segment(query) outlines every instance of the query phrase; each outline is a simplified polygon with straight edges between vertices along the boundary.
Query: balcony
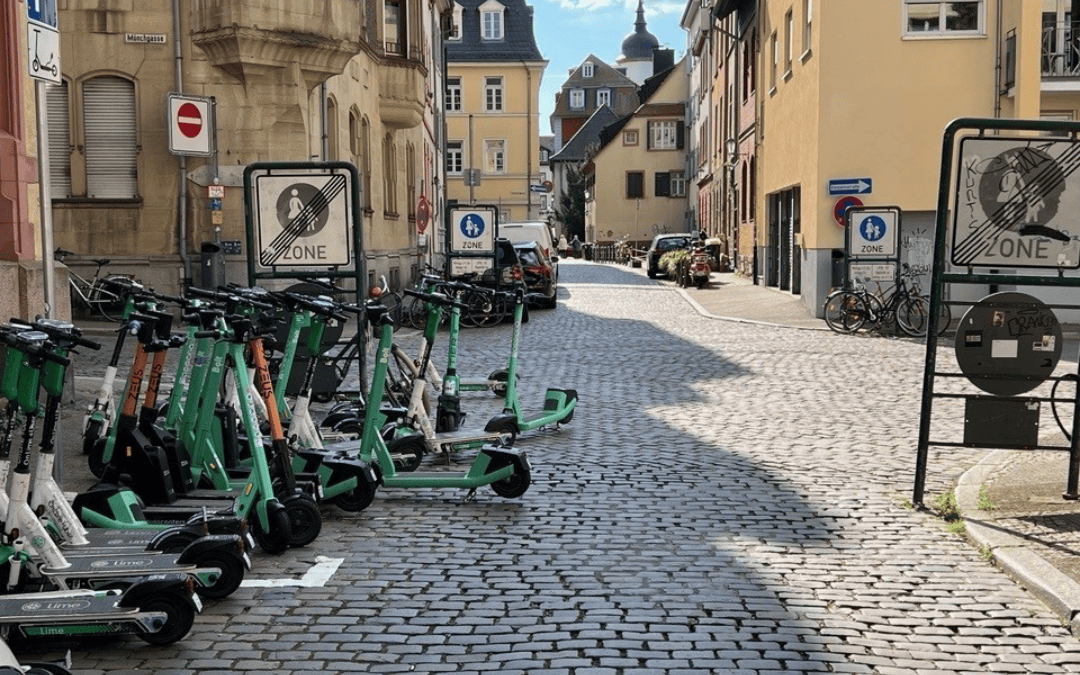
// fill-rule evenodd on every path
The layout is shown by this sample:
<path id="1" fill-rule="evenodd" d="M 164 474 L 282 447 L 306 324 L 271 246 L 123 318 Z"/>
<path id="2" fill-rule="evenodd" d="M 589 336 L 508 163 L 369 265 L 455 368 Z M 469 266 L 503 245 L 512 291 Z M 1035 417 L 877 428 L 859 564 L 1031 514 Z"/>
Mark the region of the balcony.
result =
<path id="1" fill-rule="evenodd" d="M 1041 72 L 1044 83 L 1055 80 L 1061 83 L 1074 80 L 1077 88 L 1080 88 L 1080 22 L 1061 22 L 1043 26 L 1041 42 Z"/>
<path id="2" fill-rule="evenodd" d="M 384 125 L 396 129 L 413 128 L 421 124 L 427 100 L 426 85 L 427 69 L 418 53 L 411 53 L 412 58 L 403 58 L 391 52 L 388 45 L 386 55 L 379 69 L 379 110 L 380 118 Z"/>
<path id="3" fill-rule="evenodd" d="M 308 87 L 312 88 L 332 76 L 341 73 L 348 61 L 360 51 L 361 15 L 357 0 L 291 0 L 286 4 L 276 0 L 191 0 L 191 30 L 193 43 L 203 50 L 212 64 L 242 81 L 298 65 Z"/>

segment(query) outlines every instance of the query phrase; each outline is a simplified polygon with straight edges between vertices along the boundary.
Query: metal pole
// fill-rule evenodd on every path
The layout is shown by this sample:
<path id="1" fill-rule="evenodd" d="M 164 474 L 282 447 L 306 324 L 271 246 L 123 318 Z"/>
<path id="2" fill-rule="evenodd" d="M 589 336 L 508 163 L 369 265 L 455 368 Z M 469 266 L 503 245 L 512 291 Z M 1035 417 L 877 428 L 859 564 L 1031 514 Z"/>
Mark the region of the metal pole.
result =
<path id="1" fill-rule="evenodd" d="M 51 199 L 51 183 L 49 161 L 46 91 L 46 82 L 39 80 L 35 82 L 35 93 L 37 113 L 38 176 L 40 193 L 40 219 L 44 285 L 44 295 L 45 315 L 49 318 L 56 318 L 56 294 L 52 214 Z"/>

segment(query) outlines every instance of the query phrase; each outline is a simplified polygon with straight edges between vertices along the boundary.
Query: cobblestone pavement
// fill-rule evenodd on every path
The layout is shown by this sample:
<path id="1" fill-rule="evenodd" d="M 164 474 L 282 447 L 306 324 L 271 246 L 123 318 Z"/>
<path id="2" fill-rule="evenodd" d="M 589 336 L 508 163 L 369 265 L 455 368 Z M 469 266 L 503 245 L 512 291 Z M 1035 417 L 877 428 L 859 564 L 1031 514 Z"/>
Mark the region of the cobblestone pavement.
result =
<path id="1" fill-rule="evenodd" d="M 77 672 L 202 673 L 308 673 L 323 672 L 641 675 L 648 673 L 1047 673 L 1080 671 L 1080 644 L 1049 610 L 930 514 L 907 508 L 914 465 L 924 349 L 916 341 L 867 339 L 702 318 L 674 289 L 647 280 L 639 270 L 577 262 L 563 266 L 559 308 L 533 312 L 521 345 L 523 407 L 540 408 L 545 386 L 577 388 L 581 402 L 567 427 L 524 434 L 518 442 L 533 462 L 533 485 L 521 500 L 505 501 L 485 489 L 467 504 L 458 492 L 381 490 L 372 507 L 357 515 L 326 507 L 323 532 L 313 545 L 275 557 L 256 553 L 250 579 L 299 579 L 320 555 L 343 560 L 325 585 L 242 589 L 231 598 L 208 605 L 185 641 L 163 649 L 132 640 L 74 644 L 72 656 Z M 485 374 L 506 358 L 509 326 L 464 334 L 461 372 Z M 931 454 L 927 503 L 983 455 Z M 475 394 L 463 401 L 471 425 L 479 425 L 499 408 L 491 395 Z"/>

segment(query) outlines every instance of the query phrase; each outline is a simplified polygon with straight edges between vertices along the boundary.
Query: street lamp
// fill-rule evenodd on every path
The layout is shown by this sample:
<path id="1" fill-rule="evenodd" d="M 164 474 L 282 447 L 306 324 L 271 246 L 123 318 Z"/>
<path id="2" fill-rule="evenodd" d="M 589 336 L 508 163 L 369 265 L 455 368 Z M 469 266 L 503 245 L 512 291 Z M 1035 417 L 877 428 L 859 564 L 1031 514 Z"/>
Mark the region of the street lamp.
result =
<path id="1" fill-rule="evenodd" d="M 727 167 L 733 171 L 738 161 L 738 144 L 735 138 L 728 138 L 725 142 L 725 150 L 727 158 Z"/>

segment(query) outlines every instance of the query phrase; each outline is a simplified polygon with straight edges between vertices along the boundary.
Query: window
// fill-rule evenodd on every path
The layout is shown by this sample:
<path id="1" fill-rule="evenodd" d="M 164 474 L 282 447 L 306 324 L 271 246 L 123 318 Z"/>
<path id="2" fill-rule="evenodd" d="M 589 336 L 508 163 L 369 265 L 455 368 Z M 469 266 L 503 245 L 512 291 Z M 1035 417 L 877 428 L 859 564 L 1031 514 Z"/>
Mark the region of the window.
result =
<path id="1" fill-rule="evenodd" d="M 501 174 L 505 172 L 505 140 L 484 140 L 485 172 L 489 174 Z"/>
<path id="2" fill-rule="evenodd" d="M 460 112 L 462 109 L 462 86 L 460 77 L 448 77 L 446 87 L 446 99 L 445 104 L 447 112 Z"/>
<path id="3" fill-rule="evenodd" d="M 495 0 L 490 0 L 480 6 L 481 22 L 481 35 L 482 39 L 487 41 L 494 40 L 502 40 L 504 36 L 503 18 L 505 9 L 504 6 Z"/>
<path id="4" fill-rule="evenodd" d="M 460 41 L 462 34 L 462 20 L 463 6 L 455 2 L 452 12 L 452 27 L 447 39 L 449 40 Z"/>
<path id="5" fill-rule="evenodd" d="M 415 221 L 416 216 L 417 194 L 417 185 L 416 156 L 415 147 L 410 141 L 406 145 L 406 183 L 407 211 L 409 219 Z"/>
<path id="6" fill-rule="evenodd" d="M 597 107 L 605 105 L 611 106 L 611 89 L 598 89 L 596 92 L 597 101 L 596 102 Z"/>
<path id="7" fill-rule="evenodd" d="M 784 59 L 785 77 L 791 74 L 792 68 L 793 36 L 794 30 L 793 13 L 790 8 L 785 16 L 786 40 L 785 44 Z"/>
<path id="8" fill-rule="evenodd" d="M 384 139 L 383 156 L 384 162 L 383 171 L 384 193 L 384 214 L 392 216 L 397 216 L 396 176 L 397 178 L 396 151 L 392 134 L 387 134 Z"/>
<path id="9" fill-rule="evenodd" d="M 334 161 L 340 158 L 338 136 L 336 102 L 329 96 L 326 101 L 326 145 L 327 155 L 325 159 L 328 161 Z"/>
<path id="10" fill-rule="evenodd" d="M 583 109 L 585 106 L 585 93 L 584 89 L 573 89 L 570 91 L 569 102 L 569 107 L 572 109 Z"/>
<path id="11" fill-rule="evenodd" d="M 813 0 L 803 0 L 803 14 L 804 18 L 803 31 L 803 59 L 811 52 L 812 30 L 812 14 Z"/>
<path id="12" fill-rule="evenodd" d="M 446 172 L 452 174 L 460 174 L 463 170 L 463 145 L 462 141 L 448 141 L 446 152 Z"/>
<path id="13" fill-rule="evenodd" d="M 405 56 L 405 25 L 404 6 L 401 0 L 384 0 L 384 43 L 386 54 Z"/>
<path id="14" fill-rule="evenodd" d="M 623 146 L 635 146 L 639 143 L 637 130 L 627 130 L 623 132 Z"/>
<path id="15" fill-rule="evenodd" d="M 136 176 L 137 152 L 134 83 L 128 80 L 113 76 L 102 76 L 87 80 L 82 84 L 84 145 L 86 166 L 86 197 L 93 199 L 129 199 L 138 197 Z"/>
<path id="16" fill-rule="evenodd" d="M 594 77 L 594 64 L 590 62 L 586 62 L 582 67 L 582 77 L 586 78 L 590 78 Z"/>
<path id="17" fill-rule="evenodd" d="M 648 121 L 648 149 L 653 150 L 668 150 L 681 149 L 683 145 L 682 132 L 683 126 L 681 121 L 670 120 Z"/>
<path id="18" fill-rule="evenodd" d="M 48 129 L 50 189 L 51 199 L 63 199 L 71 196 L 71 154 L 68 110 L 69 112 L 68 86 L 65 80 L 58 84 L 49 83 L 45 84 Z"/>
<path id="19" fill-rule="evenodd" d="M 684 171 L 673 171 L 670 175 L 670 179 L 671 197 L 682 197 L 686 196 L 686 181 Z"/>
<path id="20" fill-rule="evenodd" d="M 778 63 L 779 54 L 778 53 L 778 41 L 777 34 L 774 30 L 770 37 L 771 64 L 770 77 L 770 89 L 774 91 L 777 85 Z"/>
<path id="21" fill-rule="evenodd" d="M 904 8 L 905 34 L 911 36 L 974 35 L 983 34 L 984 16 L 984 0 L 976 0 L 961 2 L 927 2 L 923 0 L 904 0 Z"/>
<path id="22" fill-rule="evenodd" d="M 654 195 L 657 197 L 667 197 L 671 196 L 671 174 L 668 172 L 660 172 L 654 174 Z"/>
<path id="23" fill-rule="evenodd" d="M 627 199 L 639 199 L 644 197 L 644 176 L 643 172 L 627 172 L 626 177 L 626 195 Z"/>
<path id="24" fill-rule="evenodd" d="M 501 112 L 503 109 L 503 86 L 501 77 L 485 77 L 485 110 L 489 112 Z"/>
<path id="25" fill-rule="evenodd" d="M 365 116 L 361 121 L 361 139 L 359 145 L 360 163 L 359 168 L 361 176 L 362 189 L 361 200 L 364 209 L 368 211 L 372 210 L 372 201 L 371 197 L 372 181 L 371 143 L 370 130 L 370 122 Z"/>

